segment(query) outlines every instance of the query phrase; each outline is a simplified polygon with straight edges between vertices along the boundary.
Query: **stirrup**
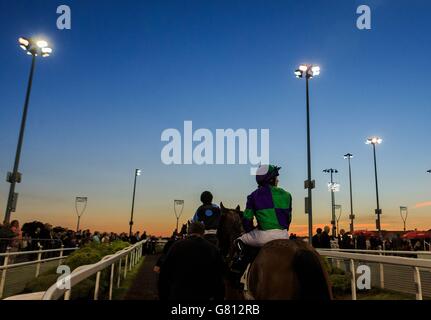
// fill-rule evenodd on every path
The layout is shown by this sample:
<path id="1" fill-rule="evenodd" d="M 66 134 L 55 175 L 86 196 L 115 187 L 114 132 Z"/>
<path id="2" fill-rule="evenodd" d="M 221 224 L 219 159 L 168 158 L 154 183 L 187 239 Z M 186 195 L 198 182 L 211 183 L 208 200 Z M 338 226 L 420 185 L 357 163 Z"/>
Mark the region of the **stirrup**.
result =
<path id="1" fill-rule="evenodd" d="M 236 239 L 235 241 L 234 239 L 234 245 L 238 250 L 239 252 L 243 252 L 245 248 L 245 246 L 244 242 L 240 239 Z"/>

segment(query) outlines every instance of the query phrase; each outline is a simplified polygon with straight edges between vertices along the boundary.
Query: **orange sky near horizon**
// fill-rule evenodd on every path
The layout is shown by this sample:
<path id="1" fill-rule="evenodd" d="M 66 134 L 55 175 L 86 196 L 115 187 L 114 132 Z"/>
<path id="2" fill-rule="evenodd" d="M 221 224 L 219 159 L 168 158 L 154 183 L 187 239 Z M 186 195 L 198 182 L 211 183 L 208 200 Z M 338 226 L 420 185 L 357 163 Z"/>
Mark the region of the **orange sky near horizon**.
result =
<path id="1" fill-rule="evenodd" d="M 170 236 L 175 228 L 176 219 L 172 208 L 170 213 L 160 208 L 152 208 L 150 214 L 148 209 L 141 205 L 136 208 L 134 214 L 134 223 L 133 230 L 143 232 L 144 230 L 149 234 L 159 236 Z M 104 215 L 93 211 L 86 212 L 81 219 L 81 229 L 90 229 L 91 231 L 110 232 L 114 232 L 119 233 L 124 232 L 128 233 L 129 227 L 128 222 L 130 218 L 130 212 L 119 215 L 115 214 L 115 208 L 112 210 L 107 210 Z M 49 223 L 55 226 L 59 225 L 70 229 L 75 230 L 77 219 L 73 212 L 69 215 L 62 215 L 48 214 L 40 215 L 28 212 L 27 213 L 22 212 L 12 216 L 23 223 L 35 220 Z M 429 206 L 419 206 L 411 208 L 410 210 L 407 222 L 407 230 L 427 230 L 431 229 L 431 219 L 428 218 Z M 299 213 L 303 210 L 294 209 L 292 222 L 290 228 L 290 232 L 302 236 L 308 235 L 307 215 Z M 403 224 L 398 212 L 393 212 L 384 211 L 382 218 L 382 230 L 403 230 Z M 364 215 L 356 214 L 355 225 L 355 230 L 375 230 L 374 215 Z M 330 219 L 327 212 L 325 216 L 316 213 L 313 224 L 313 232 L 318 227 L 322 228 L 326 225 L 330 226 Z M 193 216 L 194 210 L 189 207 L 186 207 L 180 219 L 180 226 Z M 345 213 L 340 220 L 339 224 L 339 228 L 348 231 L 349 227 L 348 213 Z M 224 203 L 229 207 L 234 207 L 234 203 Z M 194 208 L 200 204 L 196 202 Z"/>

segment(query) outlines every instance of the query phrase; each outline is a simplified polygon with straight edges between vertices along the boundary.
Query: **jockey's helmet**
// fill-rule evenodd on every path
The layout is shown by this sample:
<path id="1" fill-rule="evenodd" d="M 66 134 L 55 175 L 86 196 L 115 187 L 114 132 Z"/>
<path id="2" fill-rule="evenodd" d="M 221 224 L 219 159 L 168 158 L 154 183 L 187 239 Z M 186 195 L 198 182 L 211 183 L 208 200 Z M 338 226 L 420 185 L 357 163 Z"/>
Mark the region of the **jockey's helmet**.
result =
<path id="1" fill-rule="evenodd" d="M 203 204 L 211 204 L 213 199 L 213 195 L 208 191 L 204 191 L 201 195 L 200 199 Z"/>
<path id="2" fill-rule="evenodd" d="M 274 165 L 261 165 L 258 169 L 256 173 L 256 181 L 259 186 L 263 186 L 269 184 L 275 177 L 279 176 L 279 170 L 282 168 Z"/>

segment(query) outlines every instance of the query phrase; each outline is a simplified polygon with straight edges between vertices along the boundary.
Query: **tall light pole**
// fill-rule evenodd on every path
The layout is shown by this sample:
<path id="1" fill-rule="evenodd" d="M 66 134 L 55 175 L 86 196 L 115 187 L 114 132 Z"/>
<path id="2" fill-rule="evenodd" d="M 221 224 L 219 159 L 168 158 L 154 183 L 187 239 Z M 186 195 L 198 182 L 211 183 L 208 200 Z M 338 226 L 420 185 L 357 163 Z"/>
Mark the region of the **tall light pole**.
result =
<path id="1" fill-rule="evenodd" d="M 333 179 L 333 175 L 334 173 L 338 173 L 338 170 L 331 168 L 330 169 L 326 169 L 322 171 L 325 173 L 329 173 L 331 178 L 331 180 L 328 186 L 330 190 L 331 194 L 331 198 L 332 218 L 331 222 L 332 228 L 332 235 L 335 239 L 336 235 L 336 229 L 337 229 L 336 225 L 335 206 L 335 191 L 338 191 L 339 184 L 334 183 Z"/>
<path id="2" fill-rule="evenodd" d="M 139 169 L 135 169 L 134 183 L 133 192 L 132 205 L 131 212 L 131 216 L 129 224 L 130 228 L 129 229 L 129 237 L 132 237 L 133 216 L 134 210 L 135 195 L 136 187 L 137 176 L 140 176 L 142 171 Z"/>
<path id="3" fill-rule="evenodd" d="M 10 188 L 5 213 L 4 223 L 6 224 L 10 222 L 11 212 L 15 212 L 17 204 L 18 193 L 15 193 L 15 189 L 16 183 L 20 183 L 21 181 L 22 174 L 18 171 L 21 152 L 23 141 L 28 108 L 34 73 L 36 58 L 38 56 L 47 57 L 52 53 L 52 49 L 48 47 L 48 43 L 46 41 L 39 39 L 29 39 L 21 37 L 18 41 L 20 46 L 27 54 L 32 56 L 32 60 L 27 88 L 19 135 L 15 158 L 13 170 L 12 172 L 8 172 L 7 180 L 10 184 Z"/>
<path id="4" fill-rule="evenodd" d="M 406 230 L 406 223 L 408 215 L 408 208 L 405 206 L 400 206 L 400 215 L 403 221 L 404 227 L 404 233 Z"/>
<path id="5" fill-rule="evenodd" d="M 350 194 L 350 215 L 349 217 L 351 222 L 350 225 L 350 233 L 353 234 L 354 230 L 354 221 L 355 217 L 353 209 L 352 190 L 352 185 L 351 166 L 351 158 L 353 158 L 353 155 L 349 153 L 348 153 L 344 155 L 344 159 L 346 159 L 348 160 L 349 172 L 349 176 Z"/>
<path id="6" fill-rule="evenodd" d="M 376 156 L 376 145 L 382 143 L 382 139 L 378 137 L 371 137 L 366 140 L 366 144 L 371 144 L 373 147 L 374 162 L 375 176 L 376 197 L 377 207 L 375 211 L 376 216 L 376 228 L 378 231 L 380 239 L 382 237 L 381 228 L 381 220 L 380 216 L 382 212 L 380 208 L 379 198 L 378 185 L 377 171 Z"/>
<path id="7" fill-rule="evenodd" d="M 336 218 L 336 224 L 338 236 L 340 235 L 339 223 L 342 213 L 342 206 L 340 205 L 335 205 L 335 209 L 338 209 L 339 211 L 338 217 L 337 215 Z"/>
<path id="8" fill-rule="evenodd" d="M 310 118 L 309 95 L 309 80 L 316 76 L 320 74 L 320 66 L 306 65 L 304 64 L 299 66 L 299 67 L 295 72 L 296 78 L 303 78 L 305 75 L 306 83 L 306 112 L 307 134 L 307 179 L 304 183 L 304 187 L 308 190 L 308 195 L 305 199 L 305 211 L 308 215 L 308 222 L 309 244 L 313 243 L 312 242 L 313 231 L 312 214 L 312 190 L 315 186 L 315 181 L 311 179 L 311 149 L 310 126 Z"/>

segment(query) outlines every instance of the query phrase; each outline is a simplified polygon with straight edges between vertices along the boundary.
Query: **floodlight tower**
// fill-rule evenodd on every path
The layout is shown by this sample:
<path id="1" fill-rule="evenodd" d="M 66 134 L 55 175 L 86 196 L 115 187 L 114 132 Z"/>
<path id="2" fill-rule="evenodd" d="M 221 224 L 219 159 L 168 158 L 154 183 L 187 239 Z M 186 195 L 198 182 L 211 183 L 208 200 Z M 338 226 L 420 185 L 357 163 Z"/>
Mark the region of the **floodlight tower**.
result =
<path id="1" fill-rule="evenodd" d="M 312 242 L 313 231 L 312 214 L 312 190 L 315 186 L 315 181 L 311 179 L 311 149 L 310 126 L 310 115 L 309 92 L 309 80 L 316 76 L 320 75 L 320 67 L 316 65 L 310 65 L 302 64 L 295 72 L 295 76 L 298 78 L 305 78 L 306 82 L 306 112 L 307 134 L 307 179 L 304 184 L 304 188 L 308 190 L 308 195 L 305 199 L 305 211 L 308 215 L 308 224 L 309 244 L 313 243 Z"/>

